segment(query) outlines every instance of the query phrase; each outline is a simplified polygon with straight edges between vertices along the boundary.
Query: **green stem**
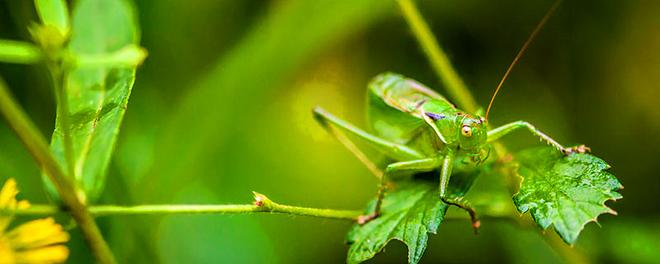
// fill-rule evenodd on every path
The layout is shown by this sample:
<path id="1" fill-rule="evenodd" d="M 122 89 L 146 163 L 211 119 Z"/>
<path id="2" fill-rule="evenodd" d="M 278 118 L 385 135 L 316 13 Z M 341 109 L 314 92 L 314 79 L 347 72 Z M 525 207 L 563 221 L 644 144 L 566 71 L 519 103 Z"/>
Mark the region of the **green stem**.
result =
<path id="1" fill-rule="evenodd" d="M 354 221 L 364 212 L 353 210 L 340 210 L 315 208 L 295 206 L 279 204 L 274 202 L 259 193 L 255 195 L 256 200 L 255 204 L 200 205 L 143 205 L 129 206 L 103 205 L 89 206 L 88 210 L 94 217 L 117 215 L 155 215 L 178 214 L 239 214 L 270 213 L 296 215 L 323 218 Z M 42 216 L 53 215 L 60 213 L 67 213 L 66 209 L 51 205 L 33 205 L 26 209 L 6 210 L 0 210 L 0 215 Z M 503 220 L 509 221 L 513 219 L 509 216 L 495 215 L 482 215 L 482 219 Z M 462 214 L 446 216 L 444 220 L 454 220 L 469 221 L 470 218 Z"/>
<path id="2" fill-rule="evenodd" d="M 550 233 L 539 233 L 538 235 L 542 238 L 545 243 L 550 246 L 555 253 L 564 259 L 566 263 L 585 264 L 592 263 L 591 259 L 581 250 L 565 243 L 558 235 Z M 511 216 L 512 220 L 518 225 L 524 228 L 534 229 L 538 229 L 538 226 L 531 217 L 515 217 Z"/>
<path id="3" fill-rule="evenodd" d="M 9 125 L 15 132 L 35 160 L 54 184 L 61 198 L 80 228 L 91 249 L 100 263 L 115 263 L 114 258 L 98 227 L 84 204 L 77 195 L 78 191 L 72 181 L 62 169 L 51 153 L 46 140 L 29 118 L 11 96 L 3 80 L 0 79 L 0 111 L 6 119 Z"/>
<path id="4" fill-rule="evenodd" d="M 430 62 L 433 68 L 452 98 L 465 110 L 471 113 L 475 113 L 478 109 L 478 104 L 460 77 L 452 66 L 446 54 L 439 45 L 429 27 L 422 17 L 419 11 L 412 0 L 397 0 L 403 15 Z"/>
<path id="5" fill-rule="evenodd" d="M 587 264 L 592 263 L 591 259 L 579 249 L 566 244 L 558 235 L 550 234 L 542 234 L 543 238 L 545 242 L 553 248 L 555 252 L 568 261 L 566 263 L 581 264 Z M 532 222 L 532 220 L 529 221 Z"/>
<path id="6" fill-rule="evenodd" d="M 125 215 L 186 214 L 240 214 L 263 213 L 277 213 L 324 218 L 350 220 L 356 220 L 362 211 L 324 209 L 284 205 L 274 203 L 269 207 L 259 206 L 252 204 L 218 205 L 142 205 L 132 206 L 100 205 L 87 207 L 91 214 L 95 216 Z M 0 215 L 5 215 L 10 214 L 32 216 L 53 215 L 59 213 L 66 212 L 56 206 L 46 205 L 34 205 L 26 209 L 0 211 Z"/>
<path id="7" fill-rule="evenodd" d="M 356 220 L 362 213 L 361 211 L 325 209 L 295 206 L 279 204 L 272 201 L 262 194 L 255 193 L 255 204 L 223 205 L 142 205 L 132 206 L 100 205 L 88 207 L 89 212 L 95 216 L 120 215 L 141 215 L 164 214 L 238 214 L 261 213 L 276 213 L 307 216 L 333 219 Z M 51 215 L 67 211 L 66 209 L 51 205 L 33 205 L 28 208 L 15 210 L 0 210 L 0 215 Z"/>
<path id="8" fill-rule="evenodd" d="M 75 164 L 73 154 L 73 143 L 72 136 L 70 131 L 71 125 L 69 118 L 69 110 L 67 94 L 63 68 L 58 66 L 54 63 L 50 63 L 48 68 L 52 78 L 57 104 L 57 121 L 61 130 L 58 132 L 62 134 L 66 169 L 68 173 L 68 176 L 74 179 L 76 178 L 75 171 Z"/>

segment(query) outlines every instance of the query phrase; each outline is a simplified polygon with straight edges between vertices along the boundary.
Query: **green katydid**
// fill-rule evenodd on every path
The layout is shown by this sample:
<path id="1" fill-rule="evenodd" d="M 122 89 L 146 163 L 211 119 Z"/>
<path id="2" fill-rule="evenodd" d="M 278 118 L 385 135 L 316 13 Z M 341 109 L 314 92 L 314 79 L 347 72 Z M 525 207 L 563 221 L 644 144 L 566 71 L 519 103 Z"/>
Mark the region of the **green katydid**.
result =
<path id="1" fill-rule="evenodd" d="M 317 121 L 355 155 L 380 181 L 377 203 L 373 212 L 358 218 L 358 223 L 363 224 L 378 217 L 387 184 L 387 180 L 402 173 L 411 174 L 439 170 L 440 176 L 439 197 L 445 203 L 459 207 L 469 212 L 474 228 L 478 228 L 479 224 L 475 211 L 468 202 L 459 197 L 453 197 L 447 191 L 450 178 L 455 160 L 467 160 L 478 165 L 487 159 L 490 149 L 490 144 L 517 129 L 524 128 L 566 155 L 586 152 L 591 149 L 583 145 L 566 148 L 527 122 L 517 121 L 488 130 L 487 118 L 494 99 L 510 72 L 540 29 L 557 7 L 557 2 L 541 20 L 509 66 L 491 98 L 485 117 L 470 114 L 460 110 L 441 95 L 414 80 L 392 73 L 384 73 L 374 78 L 368 86 L 367 97 L 367 119 L 373 133 L 367 132 L 327 112 L 319 107 L 314 109 L 314 115 Z M 393 162 L 381 168 L 350 140 L 345 133 L 349 134 L 362 140 L 383 154 Z"/>

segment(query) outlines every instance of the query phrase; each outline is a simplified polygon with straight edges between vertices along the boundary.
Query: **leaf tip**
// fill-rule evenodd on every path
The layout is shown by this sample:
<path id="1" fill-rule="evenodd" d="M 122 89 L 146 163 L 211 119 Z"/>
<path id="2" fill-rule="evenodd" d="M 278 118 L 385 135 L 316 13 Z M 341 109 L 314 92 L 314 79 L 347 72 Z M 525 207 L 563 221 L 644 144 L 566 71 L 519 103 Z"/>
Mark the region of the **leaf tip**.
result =
<path id="1" fill-rule="evenodd" d="M 618 215 L 618 212 L 610 208 L 611 209 L 607 212 L 609 213 L 616 216 Z"/>

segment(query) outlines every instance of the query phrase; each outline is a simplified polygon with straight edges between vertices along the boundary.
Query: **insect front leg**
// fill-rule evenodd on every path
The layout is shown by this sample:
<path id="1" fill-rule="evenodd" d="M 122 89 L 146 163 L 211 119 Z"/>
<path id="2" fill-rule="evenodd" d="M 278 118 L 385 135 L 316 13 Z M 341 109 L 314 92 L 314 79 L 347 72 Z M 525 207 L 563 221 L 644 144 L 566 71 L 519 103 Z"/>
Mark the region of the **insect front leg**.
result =
<path id="1" fill-rule="evenodd" d="M 573 153 L 586 153 L 592 150 L 584 145 L 582 145 L 566 148 L 550 137 L 543 133 L 531 124 L 525 121 L 517 121 L 507 124 L 503 125 L 492 130 L 488 131 L 488 143 L 492 142 L 512 132 L 517 129 L 522 128 L 527 128 L 530 132 L 554 147 L 566 155 Z"/>
<path id="2" fill-rule="evenodd" d="M 376 205 L 373 212 L 367 215 L 363 215 L 358 218 L 358 223 L 363 224 L 374 219 L 380 215 L 382 204 L 387 187 L 386 180 L 397 174 L 406 173 L 415 173 L 432 171 L 440 166 L 442 162 L 442 157 L 435 157 L 431 158 L 427 158 L 393 163 L 388 165 L 385 170 L 382 178 L 381 176 Z"/>
<path id="3" fill-rule="evenodd" d="M 455 157 L 455 153 L 451 151 L 443 158 L 440 179 L 440 185 L 439 190 L 440 198 L 443 202 L 447 204 L 456 206 L 468 212 L 470 216 L 471 220 L 472 226 L 476 233 L 480 225 L 475 209 L 471 205 L 471 204 L 462 197 L 453 196 L 448 193 L 448 187 L 451 174 L 453 169 L 453 165 Z"/>

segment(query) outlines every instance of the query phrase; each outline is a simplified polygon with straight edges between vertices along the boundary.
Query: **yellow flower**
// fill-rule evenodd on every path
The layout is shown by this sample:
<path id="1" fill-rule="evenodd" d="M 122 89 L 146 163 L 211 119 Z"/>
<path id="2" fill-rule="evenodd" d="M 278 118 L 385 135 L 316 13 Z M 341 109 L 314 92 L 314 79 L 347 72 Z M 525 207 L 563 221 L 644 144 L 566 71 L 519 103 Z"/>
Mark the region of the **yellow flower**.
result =
<path id="1" fill-rule="evenodd" d="M 53 218 L 46 218 L 31 221 L 18 226 L 11 230 L 6 230 L 13 218 L 13 215 L 0 215 L 0 264 L 6 264 L 23 263 L 27 264 L 34 263 L 61 263 L 67 260 L 69 252 L 67 248 L 62 244 L 69 240 L 69 236 L 59 224 L 55 223 Z M 0 210 L 7 210 L 24 209 L 29 207 L 28 201 L 17 201 L 15 197 L 18 192 L 15 179 L 8 179 L 0 191 Z"/>

